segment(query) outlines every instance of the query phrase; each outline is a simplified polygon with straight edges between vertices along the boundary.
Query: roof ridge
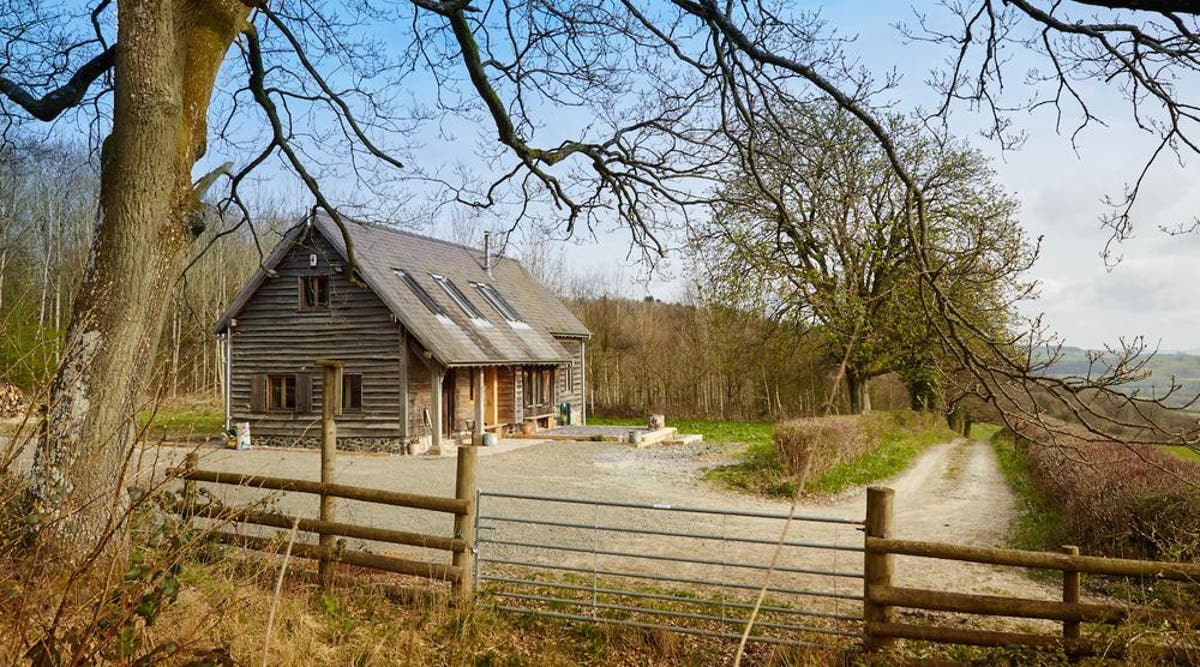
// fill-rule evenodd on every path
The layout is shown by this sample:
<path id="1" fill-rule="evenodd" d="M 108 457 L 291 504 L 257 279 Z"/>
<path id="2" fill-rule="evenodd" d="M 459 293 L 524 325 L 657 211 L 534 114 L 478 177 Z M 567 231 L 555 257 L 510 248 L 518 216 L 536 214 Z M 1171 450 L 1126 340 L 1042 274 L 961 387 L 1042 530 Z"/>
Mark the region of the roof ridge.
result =
<path id="1" fill-rule="evenodd" d="M 342 218 L 347 221 L 371 229 L 393 234 L 411 237 L 465 250 L 483 255 L 483 249 L 429 235 L 396 228 L 387 225 L 394 223 L 358 219 L 343 215 Z M 494 259 L 516 260 L 505 255 L 493 255 Z M 321 217 L 331 223 L 334 223 L 327 213 L 321 212 Z"/>

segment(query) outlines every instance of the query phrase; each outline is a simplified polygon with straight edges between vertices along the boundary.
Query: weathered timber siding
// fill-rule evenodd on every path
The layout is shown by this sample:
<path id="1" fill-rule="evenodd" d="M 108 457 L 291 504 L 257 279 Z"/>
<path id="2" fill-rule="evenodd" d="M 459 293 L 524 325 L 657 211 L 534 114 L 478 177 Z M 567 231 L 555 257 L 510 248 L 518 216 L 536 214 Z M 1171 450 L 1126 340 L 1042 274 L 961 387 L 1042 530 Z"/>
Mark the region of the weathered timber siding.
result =
<path id="1" fill-rule="evenodd" d="M 572 423 L 579 424 L 582 418 L 583 396 L 584 343 L 582 339 L 571 337 L 557 337 L 558 342 L 571 355 L 571 363 L 558 366 L 556 374 L 556 383 L 557 403 L 570 402 Z"/>
<path id="2" fill-rule="evenodd" d="M 452 423 L 453 431 L 458 432 L 467 430 L 466 423 L 474 418 L 474 404 L 472 386 L 475 368 L 455 368 L 448 377 L 448 381 L 453 381 L 454 393 L 454 405 L 455 413 Z"/>
<path id="3" fill-rule="evenodd" d="M 515 422 L 516 413 L 514 367 L 508 366 L 496 368 L 497 375 L 498 413 L 500 423 L 511 424 Z"/>
<path id="4" fill-rule="evenodd" d="M 252 435 L 272 438 L 320 438 L 319 413 L 323 394 L 320 369 L 313 362 L 324 357 L 343 361 L 345 372 L 363 374 L 363 412 L 342 414 L 338 420 L 339 437 L 395 439 L 401 437 L 398 345 L 401 331 L 385 305 L 367 288 L 352 285 L 341 273 L 341 256 L 318 234 L 294 246 L 276 268 L 277 275 L 266 279 L 236 318 L 232 347 L 232 420 L 252 422 Z M 311 411 L 251 413 L 251 385 L 253 376 L 262 373 L 310 373 L 313 379 Z M 298 277 L 315 274 L 329 275 L 330 309 L 301 312 L 298 307 Z M 425 375 L 419 360 L 409 377 Z M 309 254 L 318 256 L 317 266 L 309 266 Z"/>
<path id="5" fill-rule="evenodd" d="M 425 421 L 426 411 L 432 416 L 431 381 L 429 368 L 426 361 L 410 345 L 408 349 L 408 373 L 407 400 L 409 433 L 410 437 L 426 437 L 430 435 L 430 430 Z"/>

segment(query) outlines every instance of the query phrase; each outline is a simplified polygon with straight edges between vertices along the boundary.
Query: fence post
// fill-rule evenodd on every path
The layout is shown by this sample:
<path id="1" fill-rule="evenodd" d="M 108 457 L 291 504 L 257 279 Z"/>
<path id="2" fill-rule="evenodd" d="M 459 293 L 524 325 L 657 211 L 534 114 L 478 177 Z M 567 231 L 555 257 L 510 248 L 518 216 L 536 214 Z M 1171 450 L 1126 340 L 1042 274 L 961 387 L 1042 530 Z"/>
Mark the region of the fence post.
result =
<path id="1" fill-rule="evenodd" d="M 1077 571 L 1064 570 L 1062 577 L 1063 592 L 1062 599 L 1064 603 L 1080 603 L 1081 574 Z M 1062 635 L 1065 640 L 1076 640 L 1080 638 L 1080 623 L 1076 621 L 1063 621 Z M 1072 545 L 1065 545 L 1061 547 L 1063 553 L 1074 556 L 1079 555 L 1079 547 Z"/>
<path id="2" fill-rule="evenodd" d="M 322 367 L 322 409 L 321 484 L 335 484 L 335 471 L 337 431 L 335 418 L 340 392 L 342 363 L 338 361 L 319 360 L 315 363 Z M 319 537 L 319 544 L 322 548 L 322 554 L 318 566 L 318 576 L 322 589 L 328 591 L 332 586 L 334 577 L 335 563 L 336 540 L 334 535 L 322 533 Z M 332 496 L 320 494 L 319 519 L 323 521 L 335 521 L 335 500 Z"/>
<path id="3" fill-rule="evenodd" d="M 462 575 L 456 584 L 456 589 L 462 599 L 468 600 L 474 595 L 474 578 L 471 574 L 474 566 L 475 548 L 475 522 L 477 510 L 476 483 L 476 466 L 478 447 L 473 445 L 457 447 L 456 489 L 455 494 L 456 499 L 468 501 L 467 514 L 454 516 L 454 536 L 465 541 L 467 547 L 461 552 L 455 552 L 452 557 L 452 564 L 461 568 Z"/>
<path id="4" fill-rule="evenodd" d="M 190 524 L 196 506 L 197 496 L 197 483 L 193 480 L 189 479 L 185 479 L 183 485 L 184 517 Z M 185 458 L 184 467 L 184 472 L 189 473 L 197 469 L 198 465 L 198 457 L 197 453 L 193 451 L 188 453 Z"/>
<path id="5" fill-rule="evenodd" d="M 895 556 L 888 553 L 874 553 L 868 549 L 864 551 L 864 595 L 863 610 L 864 632 L 864 650 L 869 654 L 888 648 L 894 640 L 873 636 L 871 628 L 871 623 L 891 623 L 895 613 L 890 606 L 874 602 L 871 593 L 871 587 L 891 587 Z M 867 491 L 867 501 L 864 545 L 867 538 L 892 538 L 893 506 L 894 490 L 886 487 L 870 487 Z"/>

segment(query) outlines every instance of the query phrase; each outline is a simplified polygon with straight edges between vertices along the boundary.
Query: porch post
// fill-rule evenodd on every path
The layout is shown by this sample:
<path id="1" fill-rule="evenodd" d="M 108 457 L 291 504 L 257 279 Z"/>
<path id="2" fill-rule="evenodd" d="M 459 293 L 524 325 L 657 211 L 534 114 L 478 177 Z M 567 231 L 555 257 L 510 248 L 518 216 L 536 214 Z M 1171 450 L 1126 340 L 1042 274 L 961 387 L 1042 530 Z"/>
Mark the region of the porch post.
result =
<path id="1" fill-rule="evenodd" d="M 587 381 L 587 371 L 586 342 L 581 340 L 580 348 L 580 423 L 586 426 L 587 420 L 587 408 L 588 404 Z"/>
<path id="2" fill-rule="evenodd" d="M 442 393 L 445 370 L 436 362 L 430 365 L 431 403 L 432 409 L 431 422 L 431 444 L 428 454 L 435 455 L 441 455 L 441 450 L 443 409 Z"/>
<path id="3" fill-rule="evenodd" d="M 485 432 L 485 394 L 484 367 L 480 366 L 475 370 L 475 415 L 474 444 L 479 445 L 483 445 L 483 436 Z"/>

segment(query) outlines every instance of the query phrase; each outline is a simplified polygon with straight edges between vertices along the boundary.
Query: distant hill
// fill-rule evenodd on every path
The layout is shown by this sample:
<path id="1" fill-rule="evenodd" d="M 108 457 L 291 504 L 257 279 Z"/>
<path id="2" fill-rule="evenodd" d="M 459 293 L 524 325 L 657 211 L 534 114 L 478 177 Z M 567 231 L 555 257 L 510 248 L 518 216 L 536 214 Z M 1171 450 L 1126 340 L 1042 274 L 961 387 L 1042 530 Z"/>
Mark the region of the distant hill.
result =
<path id="1" fill-rule="evenodd" d="M 1151 374 L 1143 380 L 1125 385 L 1123 389 L 1131 393 L 1136 391 L 1139 397 L 1162 397 L 1172 385 L 1172 376 L 1176 384 L 1182 387 L 1167 400 L 1170 405 L 1178 407 L 1186 404 L 1200 394 L 1200 355 L 1181 352 L 1155 354 L 1146 365 Z M 1057 377 L 1070 376 L 1086 376 L 1089 371 L 1089 359 L 1085 350 L 1074 347 L 1063 347 L 1062 357 L 1050 370 L 1050 374 Z M 1097 375 L 1105 371 L 1103 355 L 1100 361 L 1091 365 L 1092 375 Z M 1200 411 L 1200 401 L 1191 408 Z"/>

